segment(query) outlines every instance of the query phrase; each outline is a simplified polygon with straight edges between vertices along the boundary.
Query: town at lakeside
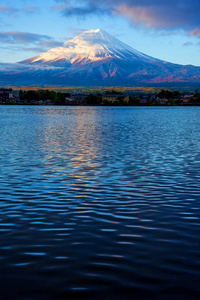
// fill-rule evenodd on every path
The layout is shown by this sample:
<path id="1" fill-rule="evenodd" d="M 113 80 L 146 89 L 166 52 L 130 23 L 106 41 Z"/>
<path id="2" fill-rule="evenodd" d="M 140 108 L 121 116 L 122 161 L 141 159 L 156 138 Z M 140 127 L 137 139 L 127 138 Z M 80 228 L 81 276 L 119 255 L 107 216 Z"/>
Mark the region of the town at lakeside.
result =
<path id="1" fill-rule="evenodd" d="M 71 92 L 73 93 L 42 89 L 36 90 L 24 90 L 16 91 L 11 88 L 5 88 L 1 87 L 0 90 L 0 104 L 3 105 L 85 105 L 114 106 L 184 106 L 200 105 L 200 94 L 197 90 L 188 93 L 176 90 L 172 91 L 167 89 L 162 89 L 154 93 L 144 93 L 138 94 L 122 92 L 117 90 L 106 90 L 102 92 L 90 93 L 81 91 Z"/>

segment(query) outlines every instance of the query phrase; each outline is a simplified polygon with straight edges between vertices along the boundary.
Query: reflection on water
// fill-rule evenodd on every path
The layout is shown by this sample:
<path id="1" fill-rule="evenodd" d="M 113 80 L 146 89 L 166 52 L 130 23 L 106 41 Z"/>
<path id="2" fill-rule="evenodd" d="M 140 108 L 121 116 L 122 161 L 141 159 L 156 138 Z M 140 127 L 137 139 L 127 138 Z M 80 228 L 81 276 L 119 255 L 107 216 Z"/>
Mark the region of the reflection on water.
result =
<path id="1" fill-rule="evenodd" d="M 143 107 L 128 108 L 116 107 L 46 107 L 0 106 L 0 132 L 1 136 L 0 153 L 0 227 L 1 299 L 69 299 L 73 297 L 91 299 L 198 299 L 199 294 L 200 262 L 199 240 L 200 232 L 200 213 L 199 209 L 200 183 L 200 107 L 153 108 Z"/>

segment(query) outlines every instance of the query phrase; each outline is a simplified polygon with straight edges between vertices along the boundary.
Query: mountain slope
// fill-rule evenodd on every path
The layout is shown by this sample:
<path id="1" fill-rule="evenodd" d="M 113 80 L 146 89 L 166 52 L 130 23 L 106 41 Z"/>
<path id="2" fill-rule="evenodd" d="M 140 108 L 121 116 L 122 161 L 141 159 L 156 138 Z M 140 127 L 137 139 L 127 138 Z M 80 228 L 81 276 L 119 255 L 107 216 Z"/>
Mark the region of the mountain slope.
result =
<path id="1" fill-rule="evenodd" d="M 200 84 L 200 67 L 190 66 L 185 66 L 169 63 L 152 57 L 142 53 L 125 44 L 104 31 L 98 29 L 83 32 L 83 33 L 65 43 L 62 47 L 58 47 L 31 58 L 5 68 L 0 64 L 0 84 L 17 86 L 24 85 L 47 86 L 104 86 L 159 85 L 179 83 L 183 85 L 188 84 L 196 85 Z"/>

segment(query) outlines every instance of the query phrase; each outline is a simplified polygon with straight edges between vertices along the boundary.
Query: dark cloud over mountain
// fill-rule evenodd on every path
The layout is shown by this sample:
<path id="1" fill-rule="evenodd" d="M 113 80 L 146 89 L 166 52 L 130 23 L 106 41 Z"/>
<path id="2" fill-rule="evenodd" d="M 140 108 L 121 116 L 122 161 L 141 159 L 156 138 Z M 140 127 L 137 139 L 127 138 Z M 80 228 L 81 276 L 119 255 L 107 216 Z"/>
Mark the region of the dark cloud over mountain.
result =
<path id="1" fill-rule="evenodd" d="M 76 1 L 76 5 L 69 0 L 56 0 L 57 3 L 62 3 L 62 13 L 66 16 L 84 16 L 93 14 L 97 15 L 108 14 L 123 17 L 127 19 L 133 24 L 138 25 L 142 25 L 147 28 L 164 29 L 170 30 L 171 28 L 182 29 L 188 32 L 200 32 L 200 0 L 171 0 L 165 1 L 151 0 L 90 0 Z"/>

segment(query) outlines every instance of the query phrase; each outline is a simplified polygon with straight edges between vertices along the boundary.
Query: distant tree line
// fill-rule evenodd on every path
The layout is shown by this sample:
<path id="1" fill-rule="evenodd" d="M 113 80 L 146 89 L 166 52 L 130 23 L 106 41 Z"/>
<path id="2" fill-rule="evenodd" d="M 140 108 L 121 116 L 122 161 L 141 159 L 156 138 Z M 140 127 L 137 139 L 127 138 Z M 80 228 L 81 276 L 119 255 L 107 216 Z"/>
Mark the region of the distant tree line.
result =
<path id="1" fill-rule="evenodd" d="M 157 97 L 161 98 L 172 99 L 180 99 L 181 97 L 181 93 L 178 91 L 160 90 L 162 91 L 158 93 L 157 96 Z"/>
<path id="2" fill-rule="evenodd" d="M 36 103 L 40 101 L 44 101 L 49 100 L 54 104 L 61 105 L 65 104 L 66 97 L 68 97 L 71 95 L 68 93 L 64 93 L 46 90 L 39 89 L 41 90 L 34 90 L 24 91 L 20 90 L 19 94 L 20 98 L 20 100 L 30 103 L 34 101 Z"/>

